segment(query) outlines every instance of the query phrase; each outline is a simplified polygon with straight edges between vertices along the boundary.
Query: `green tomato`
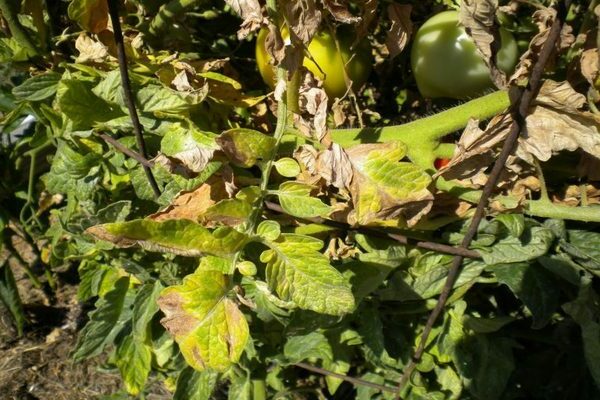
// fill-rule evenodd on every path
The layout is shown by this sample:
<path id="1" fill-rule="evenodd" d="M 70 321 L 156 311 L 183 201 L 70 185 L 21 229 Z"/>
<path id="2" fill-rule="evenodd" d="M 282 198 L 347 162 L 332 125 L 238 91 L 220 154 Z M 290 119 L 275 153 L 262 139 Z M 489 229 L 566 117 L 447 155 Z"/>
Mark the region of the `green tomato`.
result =
<path id="1" fill-rule="evenodd" d="M 314 61 L 307 56 L 304 58 L 303 65 L 317 77 L 322 80 L 324 89 L 330 98 L 341 97 L 346 93 L 347 89 L 344 77 L 344 66 L 347 62 L 346 71 L 353 82 L 353 88 L 357 89 L 365 83 L 372 69 L 372 60 L 370 46 L 367 41 L 360 42 L 355 51 L 351 50 L 352 40 L 351 35 L 342 34 L 338 35 L 338 40 L 341 51 L 337 51 L 336 43 L 332 35 L 326 32 L 318 32 L 308 45 L 308 50 Z M 259 71 L 264 81 L 273 89 L 275 81 L 275 69 L 270 62 L 270 57 L 265 48 L 265 41 L 268 34 L 268 29 L 262 28 L 258 35 L 256 45 L 256 60 Z M 282 29 L 282 35 L 285 41 L 289 36 L 286 29 Z"/>
<path id="2" fill-rule="evenodd" d="M 411 61 L 413 72 L 420 92 L 424 97 L 435 98 L 444 97 L 462 99 L 477 97 L 494 88 L 490 75 L 489 69 L 476 49 L 475 45 L 462 26 L 458 26 L 458 11 L 447 11 L 435 15 L 423 24 L 417 33 L 412 46 Z M 508 74 L 512 72 L 519 56 L 517 44 L 512 34 L 504 29 L 500 29 L 501 43 L 501 48 L 497 56 L 498 65 L 501 70 Z"/>

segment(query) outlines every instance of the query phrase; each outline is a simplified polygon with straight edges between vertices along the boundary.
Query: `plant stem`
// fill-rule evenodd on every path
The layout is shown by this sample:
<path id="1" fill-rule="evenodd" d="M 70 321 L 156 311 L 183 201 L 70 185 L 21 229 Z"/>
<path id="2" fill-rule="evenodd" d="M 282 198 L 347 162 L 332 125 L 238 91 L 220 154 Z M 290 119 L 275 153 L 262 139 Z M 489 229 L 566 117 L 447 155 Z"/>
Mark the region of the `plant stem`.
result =
<path id="1" fill-rule="evenodd" d="M 528 215 L 536 217 L 551 218 L 582 221 L 585 222 L 600 222 L 600 206 L 584 206 L 574 207 L 553 203 L 549 200 L 542 199 L 536 200 L 529 200 L 523 203 L 523 212 Z M 455 181 L 448 181 L 439 176 L 436 182 L 436 188 L 443 191 L 451 194 L 461 199 L 474 204 L 478 204 L 482 196 L 482 191 L 464 187 Z M 495 196 L 494 200 L 499 201 L 507 207 L 517 207 L 519 204 L 519 200 L 512 196 Z"/>
<path id="2" fill-rule="evenodd" d="M 511 111 L 512 122 L 509 133 L 504 143 L 502 150 L 495 162 L 488 180 L 485 185 L 474 216 L 468 228 L 460 247 L 467 249 L 476 234 L 487 207 L 489 198 L 496 186 L 498 180 L 508 158 L 513 151 L 525 122 L 531 102 L 535 99 L 541 85 L 542 74 L 560 36 L 567 10 L 570 4 L 570 0 L 557 3 L 557 15 L 553 22 L 546 40 L 530 73 L 528 86 L 524 88 L 514 88 L 514 93 Z M 396 399 L 400 399 L 403 387 L 407 384 L 423 353 L 430 333 L 435 323 L 445 307 L 455 282 L 459 275 L 463 260 L 463 256 L 455 256 L 451 265 L 443 288 L 435 307 L 431 312 L 422 333 L 417 347 L 409 363 L 405 368 L 397 386 Z"/>
<path id="3" fill-rule="evenodd" d="M 9 27 L 12 37 L 20 44 L 28 49 L 33 55 L 37 55 L 39 53 L 34 43 L 29 34 L 19 21 L 17 8 L 21 3 L 13 0 L 0 0 L 0 10 Z"/>
<path id="4" fill-rule="evenodd" d="M 149 31 L 152 35 L 156 36 L 160 34 L 171 24 L 173 19 L 202 0 L 172 0 L 161 6 L 157 14 L 150 22 Z"/>
<path id="5" fill-rule="evenodd" d="M 122 84 L 124 93 L 124 99 L 130 114 L 137 143 L 141 155 L 146 159 L 148 158 L 143 135 L 143 130 L 137 112 L 133 97 L 133 93 L 130 82 L 127 66 L 127 60 L 125 50 L 123 37 L 120 22 L 117 0 L 108 0 L 108 4 L 109 12 L 113 26 L 115 40 Z M 156 199 L 161 194 L 151 169 L 143 164 L 143 168 Z"/>
<path id="6" fill-rule="evenodd" d="M 335 129 L 330 131 L 334 142 L 346 147 L 362 143 L 384 142 L 397 140 L 406 144 L 408 148 L 408 157 L 414 162 L 422 166 L 429 168 L 433 162 L 434 156 L 430 150 L 440 144 L 439 140 L 447 135 L 465 127 L 470 119 L 485 120 L 509 108 L 510 102 L 507 91 L 498 91 L 470 101 L 439 113 L 401 125 L 389 126 L 379 128 L 347 129 Z"/>
<path id="7" fill-rule="evenodd" d="M 253 394 L 253 400 L 266 400 L 266 385 L 265 381 L 261 379 L 262 380 L 252 380 Z"/>

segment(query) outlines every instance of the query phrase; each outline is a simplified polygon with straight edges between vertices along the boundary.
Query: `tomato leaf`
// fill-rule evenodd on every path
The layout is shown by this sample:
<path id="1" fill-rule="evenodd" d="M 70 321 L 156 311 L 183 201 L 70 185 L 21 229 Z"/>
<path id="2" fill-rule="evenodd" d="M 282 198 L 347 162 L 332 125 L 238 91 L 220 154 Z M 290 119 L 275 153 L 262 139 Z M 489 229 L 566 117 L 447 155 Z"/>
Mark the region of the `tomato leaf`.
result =
<path id="1" fill-rule="evenodd" d="M 276 241 L 266 243 L 271 249 L 262 253 L 261 261 L 267 264 L 266 273 L 267 282 L 283 301 L 293 301 L 301 308 L 325 314 L 342 315 L 352 311 L 355 306 L 355 301 L 347 281 L 343 278 L 342 274 L 329 264 L 328 258 L 318 251 L 323 245 L 319 240 L 304 236 L 284 234 Z"/>
<path id="2" fill-rule="evenodd" d="M 331 210 L 331 207 L 322 202 L 320 199 L 309 196 L 312 190 L 312 186 L 298 182 L 288 181 L 281 184 L 277 193 L 281 207 L 290 215 L 302 218 L 307 218 L 321 216 L 328 214 Z"/>
<path id="3" fill-rule="evenodd" d="M 251 167 L 256 164 L 258 160 L 269 159 L 275 145 L 275 139 L 271 137 L 254 130 L 242 128 L 236 128 L 224 132 L 217 138 L 217 142 L 226 155 L 234 164 L 247 168 Z"/>
<path id="4" fill-rule="evenodd" d="M 202 371 L 208 368 L 218 371 L 224 371 L 233 363 L 238 361 L 243 351 L 249 336 L 248 326 L 245 318 L 236 305 L 228 296 L 231 290 L 227 276 L 217 271 L 199 269 L 194 273 L 185 277 L 182 284 L 166 288 L 162 293 L 158 301 L 161 309 L 167 316 L 160 321 L 177 342 L 182 353 L 188 364 L 198 371 Z"/>
<path id="5" fill-rule="evenodd" d="M 233 229 L 225 227 L 211 231 L 201 225 L 189 220 L 168 220 L 160 222 L 144 219 L 140 219 L 122 223 L 115 223 L 100 225 L 88 228 L 86 232 L 100 239 L 111 242 L 121 247 L 130 247 L 137 244 L 149 251 L 159 251 L 188 256 L 198 256 L 209 254 L 226 257 L 230 256 L 243 247 L 249 241 L 247 236 Z"/>

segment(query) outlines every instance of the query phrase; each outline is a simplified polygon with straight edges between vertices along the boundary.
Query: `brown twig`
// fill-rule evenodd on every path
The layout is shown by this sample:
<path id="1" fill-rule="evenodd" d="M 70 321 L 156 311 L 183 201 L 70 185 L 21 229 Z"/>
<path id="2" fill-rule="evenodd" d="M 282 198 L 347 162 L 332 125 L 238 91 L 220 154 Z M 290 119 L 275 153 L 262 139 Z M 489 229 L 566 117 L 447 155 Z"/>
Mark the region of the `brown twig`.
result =
<path id="1" fill-rule="evenodd" d="M 558 2 L 557 15 L 551 27 L 547 39 L 542 48 L 530 75 L 528 86 L 524 88 L 518 87 L 511 88 L 511 106 L 510 110 L 513 121 L 508 135 L 501 151 L 494 165 L 484 189 L 471 223 L 460 247 L 466 249 L 474 238 L 484 214 L 487 202 L 496 184 L 509 156 L 513 151 L 525 121 L 531 103 L 535 98 L 541 85 L 542 74 L 559 38 L 570 1 Z M 399 394 L 410 378 L 424 351 L 428 337 L 436 321 L 446 304 L 453 286 L 459 274 L 464 256 L 456 255 L 449 271 L 442 291 L 435 307 L 431 312 L 421 335 L 419 344 L 411 360 L 404 370 L 397 388 L 397 399 L 401 398 Z"/>
<path id="2" fill-rule="evenodd" d="M 137 145 L 142 156 L 146 159 L 148 159 L 143 133 L 143 129 L 141 125 L 133 98 L 133 94 L 128 73 L 126 56 L 123 37 L 120 22 L 118 5 L 117 0 L 108 0 L 108 6 L 114 32 L 114 37 L 117 50 L 117 54 L 121 78 L 124 94 L 124 99 L 128 109 L 133 126 L 133 129 L 136 137 Z M 143 168 L 154 194 L 157 199 L 161 194 L 151 169 L 148 165 L 143 165 Z"/>
<path id="3" fill-rule="evenodd" d="M 356 386 L 365 386 L 373 388 L 382 391 L 390 392 L 394 392 L 397 390 L 395 388 L 378 384 L 358 378 L 356 378 L 341 374 L 308 364 L 301 362 L 293 365 L 322 375 L 334 377 L 348 382 Z"/>
<path id="4" fill-rule="evenodd" d="M 96 134 L 106 142 L 111 145 L 119 151 L 137 161 L 145 167 L 150 168 L 154 167 L 154 163 L 150 161 L 144 157 L 140 154 L 132 150 L 119 142 L 111 136 L 105 133 L 98 133 Z"/>
<path id="5" fill-rule="evenodd" d="M 473 250 L 463 248 L 459 248 L 445 244 L 435 242 L 421 241 L 396 233 L 385 232 L 365 227 L 353 227 L 347 224 L 322 218 L 317 217 L 315 218 L 297 218 L 299 219 L 340 229 L 352 231 L 386 239 L 390 239 L 402 244 L 453 255 L 460 255 L 466 258 L 480 259 L 481 255 L 477 252 Z M 266 208 L 283 214 L 287 214 L 279 204 L 266 201 L 265 204 Z"/>

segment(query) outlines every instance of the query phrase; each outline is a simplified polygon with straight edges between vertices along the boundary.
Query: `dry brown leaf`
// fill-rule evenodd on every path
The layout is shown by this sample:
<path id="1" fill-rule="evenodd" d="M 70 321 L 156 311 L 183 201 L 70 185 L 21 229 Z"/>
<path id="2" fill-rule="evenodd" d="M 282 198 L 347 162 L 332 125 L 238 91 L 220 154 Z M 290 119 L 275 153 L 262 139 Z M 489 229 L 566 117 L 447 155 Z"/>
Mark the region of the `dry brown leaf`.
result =
<path id="1" fill-rule="evenodd" d="M 580 62 L 581 66 L 581 72 L 585 79 L 593 86 L 598 78 L 600 77 L 600 62 L 599 51 L 596 47 L 596 49 L 589 49 L 583 52 L 581 56 Z"/>
<path id="2" fill-rule="evenodd" d="M 503 71 L 499 69 L 496 63 L 496 56 L 500 48 L 500 34 L 498 25 L 495 18 L 496 12 L 498 8 L 498 0 L 463 0 L 460 7 L 459 18 L 460 24 L 464 26 L 467 33 L 473 40 L 484 61 L 490 70 L 492 80 L 497 87 L 501 88 L 506 85 L 506 76 Z"/>
<path id="3" fill-rule="evenodd" d="M 530 156 L 535 156 L 538 160 L 545 161 L 551 158 L 553 153 L 565 150 L 573 151 L 579 148 L 596 158 L 600 158 L 600 116 L 592 113 L 577 110 L 585 103 L 585 97 L 573 90 L 567 82 L 559 83 L 547 80 L 543 83 L 539 96 L 526 119 L 526 126 L 519 140 L 518 156 L 529 163 L 533 162 Z"/>
<path id="4" fill-rule="evenodd" d="M 348 8 L 348 1 L 330 0 L 323 0 L 323 5 L 326 10 L 338 21 L 342 23 L 353 24 L 359 22 L 361 18 L 352 14 Z"/>
<path id="5" fill-rule="evenodd" d="M 188 191 L 182 192 L 173 200 L 171 204 L 162 210 L 147 217 L 155 221 L 163 221 L 173 219 L 188 219 L 197 222 L 200 216 L 202 216 L 207 209 L 221 200 L 229 198 L 225 187 L 225 183 L 221 177 L 213 177 L 192 191 Z"/>
<path id="6" fill-rule="evenodd" d="M 364 37 L 368 34 L 369 28 L 372 22 L 376 19 L 378 2 L 377 0 L 360 0 L 356 1 L 361 9 L 361 20 L 357 26 L 355 26 L 356 32 L 357 41 L 361 40 Z"/>
<path id="7" fill-rule="evenodd" d="M 304 79 L 299 91 L 299 103 L 301 114 L 294 114 L 294 120 L 298 129 L 306 136 L 321 141 L 324 139 L 327 133 L 327 125 L 328 97 L 325 91 L 322 89 L 321 84 L 309 71 L 304 75 Z"/>
<path id="8" fill-rule="evenodd" d="M 386 45 L 390 58 L 393 58 L 400 54 L 404 49 L 409 41 L 412 33 L 413 25 L 410 17 L 412 9 L 412 5 L 406 4 L 390 4 L 387 9 L 388 13 L 388 16 L 392 23 L 390 30 L 387 35 L 386 40 Z"/>
<path id="9" fill-rule="evenodd" d="M 542 8 L 535 11 L 533 15 L 533 19 L 536 23 L 539 31 L 530 42 L 528 50 L 521 56 L 519 62 L 516 67 L 514 72 L 509 79 L 509 83 L 515 83 L 519 85 L 525 85 L 529 76 L 530 71 L 537 58 L 542 47 L 548 37 L 550 29 L 556 15 L 556 10 L 552 8 Z M 575 42 L 575 38 L 572 33 L 572 29 L 569 25 L 565 23 L 562 28 L 560 36 L 556 46 L 558 50 L 568 49 Z"/>
<path id="10" fill-rule="evenodd" d="M 243 20 L 243 21 L 237 33 L 238 39 L 242 40 L 248 36 L 251 33 L 259 29 L 263 23 L 264 19 L 262 12 L 261 6 L 258 0 L 224 0 Z"/>
<path id="11" fill-rule="evenodd" d="M 321 23 L 322 15 L 316 4 L 315 0 L 296 0 L 292 1 L 284 1 L 283 12 L 290 34 L 291 42 L 300 42 L 307 46 L 317 32 Z"/>
<path id="12" fill-rule="evenodd" d="M 348 156 L 342 147 L 335 143 L 333 143 L 331 147 L 319 153 L 316 162 L 316 168 L 315 172 L 323 178 L 327 185 L 333 186 L 340 190 L 343 193 L 350 188 L 353 176 L 352 164 Z"/>
<path id="13" fill-rule="evenodd" d="M 150 161 L 163 166 L 170 172 L 189 178 L 195 177 L 197 173 L 201 172 L 212 159 L 216 151 L 214 148 L 208 148 L 196 146 L 171 156 L 160 153 Z"/>
<path id="14" fill-rule="evenodd" d="M 80 54 L 78 56 L 76 60 L 77 63 L 85 63 L 89 62 L 96 63 L 101 63 L 106 61 L 109 56 L 109 48 L 102 43 L 91 38 L 86 33 L 81 33 L 76 40 L 75 45 Z"/>

